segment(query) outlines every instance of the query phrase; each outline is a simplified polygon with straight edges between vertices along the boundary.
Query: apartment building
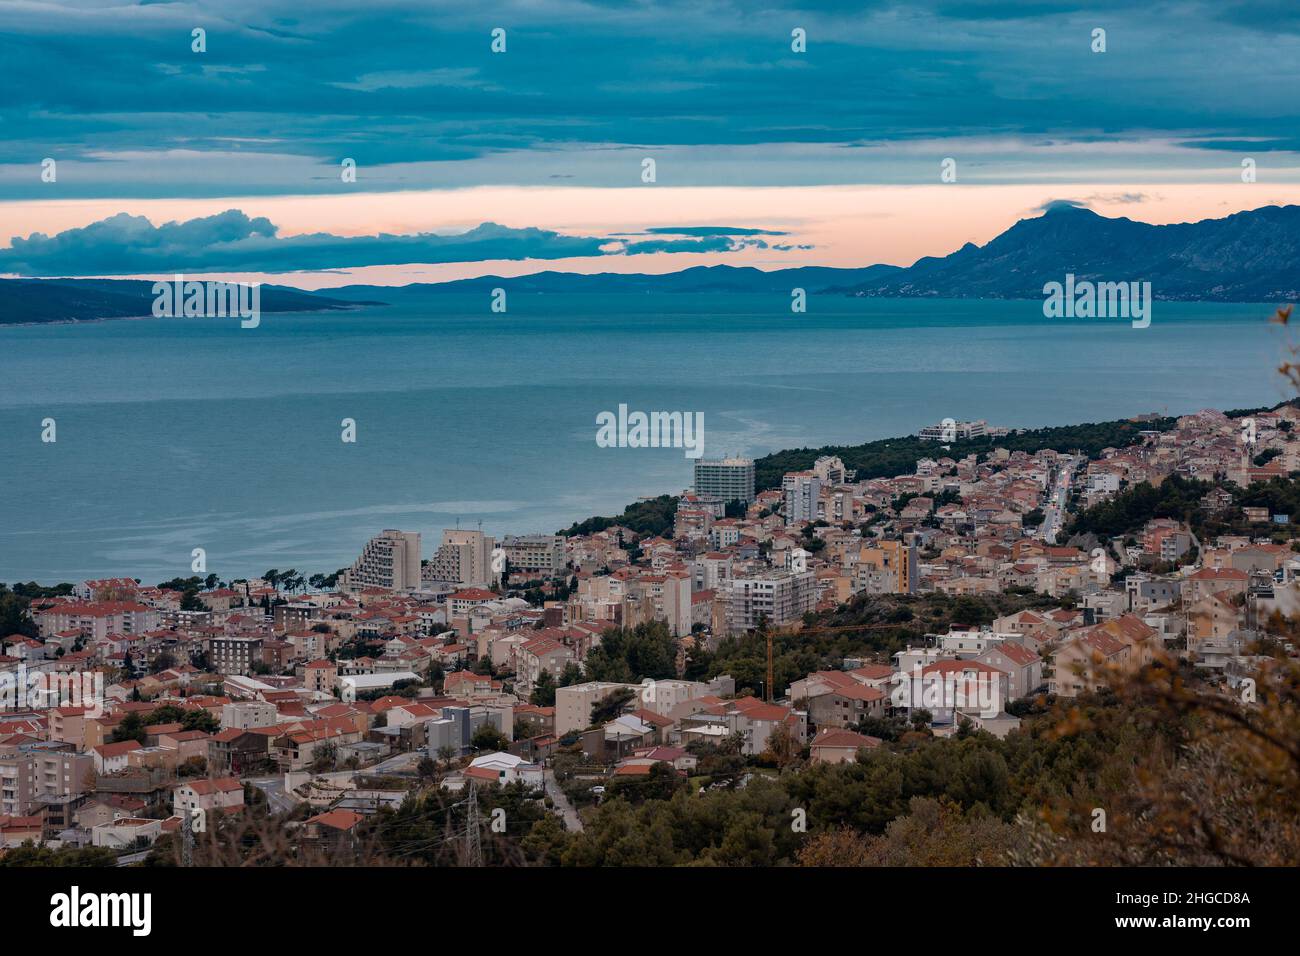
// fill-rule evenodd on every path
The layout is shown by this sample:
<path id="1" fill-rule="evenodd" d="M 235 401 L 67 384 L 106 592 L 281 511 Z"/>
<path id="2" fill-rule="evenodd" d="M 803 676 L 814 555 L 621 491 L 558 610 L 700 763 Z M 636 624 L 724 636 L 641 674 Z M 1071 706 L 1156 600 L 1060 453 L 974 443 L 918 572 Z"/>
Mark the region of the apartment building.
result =
<path id="1" fill-rule="evenodd" d="M 444 529 L 440 547 L 421 574 L 421 579 L 428 583 L 440 582 L 474 588 L 486 588 L 491 586 L 499 576 L 493 565 L 493 552 L 496 547 L 495 539 L 477 530 Z"/>
<path id="2" fill-rule="evenodd" d="M 822 456 L 815 460 L 812 470 L 826 485 L 837 485 L 842 484 L 849 478 L 849 473 L 841 459 L 837 456 Z"/>
<path id="3" fill-rule="evenodd" d="M 726 583 L 727 609 L 727 625 L 729 633 L 738 633 L 757 628 L 762 619 L 772 626 L 780 626 L 799 620 L 804 614 L 812 611 L 815 605 L 815 577 L 812 571 L 775 570 L 750 576 L 734 577 Z"/>
<path id="4" fill-rule="evenodd" d="M 274 704 L 265 701 L 255 700 L 224 704 L 222 708 L 221 727 L 224 731 L 232 729 L 242 731 L 257 727 L 270 727 L 279 721 L 277 709 Z"/>
<path id="5" fill-rule="evenodd" d="M 39 743 L 21 746 L 8 753 L 0 754 L 0 816 L 27 816 L 37 813 L 47 801 L 56 802 L 69 797 L 79 797 L 87 791 L 86 783 L 94 769 L 93 757 L 88 753 L 78 752 L 69 745 L 53 743 Z"/>
<path id="6" fill-rule="evenodd" d="M 263 658 L 262 647 L 263 641 L 261 637 L 247 636 L 223 636 L 212 638 L 209 643 L 209 660 L 213 669 L 223 675 L 248 676 L 256 665 L 261 663 Z"/>
<path id="7" fill-rule="evenodd" d="M 162 621 L 156 609 L 131 601 L 108 601 L 85 603 L 70 602 L 57 604 L 34 615 L 42 638 L 48 638 L 65 631 L 78 631 L 92 642 L 105 641 L 111 634 L 134 635 L 157 629 Z"/>
<path id="8" fill-rule="evenodd" d="M 354 592 L 370 587 L 396 591 L 408 591 L 418 589 L 421 579 L 421 538 L 420 533 L 386 529 L 368 541 L 355 563 L 343 575 L 339 586 L 343 591 Z"/>
<path id="9" fill-rule="evenodd" d="M 716 497 L 725 502 L 740 501 L 747 505 L 755 500 L 755 468 L 753 459 L 741 458 L 729 458 L 717 460 L 698 459 L 694 466 L 694 490 L 697 495 Z"/>
<path id="10" fill-rule="evenodd" d="M 817 509 L 823 481 L 817 474 L 811 471 L 785 474 L 782 485 L 785 523 L 787 527 L 797 526 L 817 520 L 818 514 Z"/>
<path id="11" fill-rule="evenodd" d="M 558 688 L 556 692 L 555 715 L 555 732 L 558 737 L 573 731 L 585 730 L 591 723 L 592 706 L 618 691 L 626 689 L 638 695 L 642 688 L 636 684 L 591 681 L 581 684 Z"/>
<path id="12" fill-rule="evenodd" d="M 522 536 L 507 536 L 502 540 L 501 547 L 510 570 L 545 577 L 557 576 L 563 573 L 566 564 L 565 560 L 563 538 L 555 535 L 526 535 Z"/>
<path id="13" fill-rule="evenodd" d="M 889 593 L 908 594 L 916 592 L 918 577 L 917 550 L 914 537 L 906 541 L 881 541 L 863 547 L 859 550 L 855 572 L 855 589 L 871 594 Z"/>

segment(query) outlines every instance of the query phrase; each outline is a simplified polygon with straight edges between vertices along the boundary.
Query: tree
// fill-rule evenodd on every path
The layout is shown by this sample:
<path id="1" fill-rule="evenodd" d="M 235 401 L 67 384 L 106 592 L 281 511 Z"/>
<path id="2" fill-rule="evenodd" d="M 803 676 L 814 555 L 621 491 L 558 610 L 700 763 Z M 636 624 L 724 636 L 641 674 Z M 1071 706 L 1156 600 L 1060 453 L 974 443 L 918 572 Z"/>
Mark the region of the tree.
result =
<path id="1" fill-rule="evenodd" d="M 490 724 L 482 724 L 473 734 L 471 738 L 471 746 L 477 750 L 485 750 L 498 751 L 505 750 L 509 742 L 501 732 L 494 726 Z"/>
<path id="2" fill-rule="evenodd" d="M 607 798 L 621 797 L 637 802 L 648 800 L 670 800 L 674 794 L 687 786 L 687 781 L 671 764 L 660 762 L 652 765 L 644 776 L 628 775 L 614 777 L 608 787 Z"/>
<path id="3" fill-rule="evenodd" d="M 534 685 L 530 699 L 530 703 L 537 706 L 550 707 L 555 706 L 556 696 L 555 678 L 547 671 L 542 671 Z"/>
<path id="4" fill-rule="evenodd" d="M 117 855 L 112 849 L 105 847 L 89 847 L 81 848 L 63 847 L 56 850 L 46 846 L 37 847 L 28 841 L 19 846 L 11 849 L 0 855 L 0 867 L 113 867 L 117 865 Z"/>
<path id="5" fill-rule="evenodd" d="M 605 631 L 599 644 L 591 649 L 585 661 L 585 672 L 587 680 L 634 683 L 647 679 L 662 680 L 676 677 L 677 642 L 661 620 L 639 624 L 634 629 L 612 628 Z"/>
<path id="6" fill-rule="evenodd" d="M 116 743 L 131 740 L 143 744 L 146 738 L 145 724 L 138 712 L 132 711 L 126 714 L 110 736 L 110 742 Z"/>
<path id="7" fill-rule="evenodd" d="M 600 726 L 616 718 L 622 714 L 627 704 L 636 696 L 636 692 L 630 688 L 619 688 L 592 705 L 591 714 L 591 726 Z"/>
<path id="8" fill-rule="evenodd" d="M 316 773 L 326 772 L 334 768 L 337 758 L 337 746 L 332 743 L 326 743 L 314 749 L 311 770 Z"/>
<path id="9" fill-rule="evenodd" d="M 197 597 L 197 590 L 185 590 L 182 594 L 180 605 L 180 610 L 185 611 L 199 612 L 208 610 L 207 605 Z"/>
<path id="10" fill-rule="evenodd" d="M 769 734 L 767 742 L 767 752 L 779 768 L 783 769 L 791 764 L 795 760 L 797 745 L 788 727 L 784 724 L 780 724 Z"/>

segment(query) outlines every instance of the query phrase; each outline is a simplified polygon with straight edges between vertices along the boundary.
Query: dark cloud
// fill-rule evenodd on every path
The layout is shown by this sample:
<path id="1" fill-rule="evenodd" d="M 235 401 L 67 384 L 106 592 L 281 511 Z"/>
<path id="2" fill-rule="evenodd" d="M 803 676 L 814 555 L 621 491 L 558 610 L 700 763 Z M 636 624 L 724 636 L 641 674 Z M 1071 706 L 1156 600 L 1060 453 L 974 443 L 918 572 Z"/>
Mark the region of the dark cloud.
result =
<path id="1" fill-rule="evenodd" d="M 45 156 L 100 165 L 94 176 L 114 177 L 121 152 L 175 150 L 222 154 L 221 167 L 234 171 L 214 187 L 208 167 L 171 182 L 166 176 L 114 179 L 115 195 L 237 195 L 336 189 L 318 167 L 352 156 L 364 170 L 484 162 L 477 181 L 588 181 L 592 174 L 514 159 L 505 169 L 489 166 L 504 150 L 544 157 L 560 151 L 637 144 L 640 148 L 892 143 L 969 135 L 1016 136 L 1065 144 L 1093 141 L 1100 131 L 1117 142 L 1151 135 L 1210 151 L 1263 140 L 1294 150 L 1300 58 L 1294 3 L 1255 7 L 1172 0 L 1163 4 L 1007 2 L 825 3 L 812 8 L 725 0 L 506 4 L 489 19 L 474 6 L 448 0 L 300 6 L 287 0 L 200 0 L 192 4 L 86 6 L 74 3 L 0 5 L 0 161 L 25 167 L 3 194 L 27 198 L 49 194 L 30 170 Z M 774 158 L 760 155 L 681 171 L 699 181 L 740 183 Z M 437 176 L 406 178 L 397 172 L 358 180 L 367 189 L 438 187 Z M 60 197 L 95 194 L 90 171 L 60 178 Z M 488 30 L 497 20 L 508 29 L 508 52 L 492 54 Z M 792 53 L 789 32 L 795 24 L 808 30 L 808 52 Z M 207 28 L 208 52 L 190 52 L 190 29 Z M 1108 52 L 1090 53 L 1090 30 L 1107 29 Z M 310 162 L 274 164 L 275 155 Z M 836 169 L 826 181 L 848 181 Z"/>
<path id="2" fill-rule="evenodd" d="M 356 268 L 365 266 L 537 259 L 546 260 L 585 256 L 734 251 L 745 246 L 766 247 L 762 240 L 739 237 L 759 230 L 634 241 L 604 237 L 570 236 L 535 227 L 515 228 L 487 222 L 458 235 L 421 234 L 409 235 L 340 236 L 324 233 L 280 237 L 276 226 L 264 217 L 252 218 L 234 209 L 212 216 L 154 226 L 148 219 L 124 213 L 52 236 L 39 233 L 13 238 L 9 249 L 0 249 L 0 272 L 32 276 L 122 275 L 182 272 L 276 272 Z"/>
<path id="3" fill-rule="evenodd" d="M 709 226 L 676 226 L 672 227 L 655 227 L 646 229 L 643 234 L 660 235 L 676 235 L 702 237 L 715 236 L 775 236 L 788 235 L 781 231 L 739 227 Z"/>

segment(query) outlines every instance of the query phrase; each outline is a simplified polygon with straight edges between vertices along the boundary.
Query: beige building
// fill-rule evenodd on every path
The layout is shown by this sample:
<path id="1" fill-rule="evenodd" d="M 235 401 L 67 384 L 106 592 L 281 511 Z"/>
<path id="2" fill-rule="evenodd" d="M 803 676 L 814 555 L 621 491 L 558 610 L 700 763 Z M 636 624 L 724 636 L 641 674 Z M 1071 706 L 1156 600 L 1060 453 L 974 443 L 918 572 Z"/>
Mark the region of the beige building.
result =
<path id="1" fill-rule="evenodd" d="M 356 562 L 344 574 L 339 587 L 344 591 L 356 592 L 368 587 L 397 591 L 417 590 L 421 580 L 421 537 L 419 533 L 387 529 L 367 542 Z"/>
<path id="2" fill-rule="evenodd" d="M 477 530 L 445 529 L 439 549 L 421 573 L 422 580 L 426 582 L 441 582 L 471 588 L 487 588 L 493 585 L 499 577 L 499 572 L 494 569 L 493 553 L 496 547 L 495 539 Z"/>
<path id="3" fill-rule="evenodd" d="M 1057 650 L 1053 659 L 1053 674 L 1049 682 L 1049 690 L 1061 697 L 1075 697 L 1082 693 L 1093 692 L 1105 684 L 1108 678 L 1122 678 L 1133 673 L 1150 662 L 1161 648 L 1158 632 L 1133 615 L 1129 614 L 1083 630 L 1079 635 L 1065 641 Z"/>
<path id="4" fill-rule="evenodd" d="M 917 560 L 916 547 L 913 541 L 881 541 L 861 548 L 858 555 L 855 572 L 855 585 L 858 590 L 870 593 L 914 593 L 917 585 Z"/>
<path id="5" fill-rule="evenodd" d="M 332 694 L 338 667 L 329 660 L 314 660 L 305 665 L 303 671 L 303 683 L 306 690 L 327 694 Z"/>
<path id="6" fill-rule="evenodd" d="M 563 540 L 560 536 L 548 535 L 527 535 L 523 536 L 508 536 L 503 539 L 501 549 L 510 570 L 545 577 L 560 575 L 565 570 L 565 560 Z"/>
<path id="7" fill-rule="evenodd" d="M 274 704 L 264 701 L 253 700 L 223 704 L 221 716 L 221 729 L 226 730 L 230 729 L 245 730 L 256 727 L 267 727 L 275 725 L 278 721 L 278 712 Z M 332 687 L 326 691 L 332 692 Z"/>
<path id="8" fill-rule="evenodd" d="M 86 784 L 95 766 L 91 754 L 39 744 L 17 748 L 11 753 L 0 754 L 0 816 L 22 817 L 37 813 L 45 801 L 78 796 L 86 792 Z"/>
<path id="9" fill-rule="evenodd" d="M 864 749 L 870 750 L 880 746 L 881 742 L 879 738 L 865 736 L 849 730 L 834 728 L 825 728 L 818 733 L 810 745 L 810 755 L 812 763 L 844 763 L 856 761 L 859 750 Z"/>
<path id="10" fill-rule="evenodd" d="M 562 736 L 571 731 L 583 731 L 591 725 L 591 712 L 594 705 L 617 691 L 625 688 L 639 694 L 642 689 L 640 685 L 611 682 L 588 682 L 557 689 L 555 709 L 555 732 L 557 736 Z"/>

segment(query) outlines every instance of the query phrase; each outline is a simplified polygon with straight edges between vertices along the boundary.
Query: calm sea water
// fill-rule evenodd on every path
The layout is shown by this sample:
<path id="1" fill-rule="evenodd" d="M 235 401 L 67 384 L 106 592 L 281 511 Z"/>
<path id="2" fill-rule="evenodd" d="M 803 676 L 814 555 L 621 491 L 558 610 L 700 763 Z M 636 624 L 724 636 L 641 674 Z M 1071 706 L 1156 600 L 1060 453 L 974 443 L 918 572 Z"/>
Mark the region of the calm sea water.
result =
<path id="1" fill-rule="evenodd" d="M 367 537 L 386 526 L 424 532 L 427 556 L 443 527 L 481 527 L 493 533 L 552 532 L 588 515 L 616 513 L 637 496 L 679 492 L 691 482 L 691 464 L 678 449 L 603 449 L 594 444 L 596 414 L 625 402 L 631 409 L 704 412 L 706 455 L 745 454 L 906 434 L 946 416 L 1024 427 L 1109 419 L 1145 412 L 1262 405 L 1290 397 L 1275 370 L 1285 343 L 1266 306 L 1156 303 L 1151 328 L 1137 331 L 1121 320 L 1045 320 L 1039 302 L 813 299 L 808 314 L 792 315 L 783 296 L 511 296 L 509 314 L 489 313 L 485 296 L 407 295 L 396 304 L 338 314 L 266 315 L 256 330 L 241 330 L 235 320 L 155 319 L 38 327 L 0 327 L 0 580 L 56 581 L 123 573 L 151 581 L 189 574 L 191 549 L 206 548 L 209 570 L 228 578 L 293 567 L 304 573 L 331 572 L 352 560 Z M 340 442 L 340 420 L 356 419 L 358 443 Z M 41 419 L 57 419 L 57 443 L 40 442 Z"/>

